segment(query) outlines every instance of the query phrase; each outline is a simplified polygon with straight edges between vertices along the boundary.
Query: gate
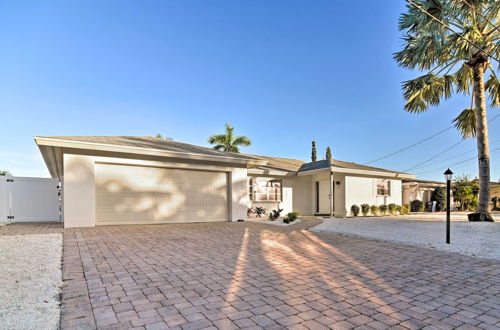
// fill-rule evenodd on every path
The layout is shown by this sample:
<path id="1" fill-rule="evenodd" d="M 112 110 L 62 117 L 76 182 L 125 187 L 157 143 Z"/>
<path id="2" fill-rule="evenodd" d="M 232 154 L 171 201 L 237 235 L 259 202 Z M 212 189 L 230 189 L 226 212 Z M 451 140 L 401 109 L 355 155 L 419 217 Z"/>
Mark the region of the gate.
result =
<path id="1" fill-rule="evenodd" d="M 8 176 L 0 176 L 0 222 L 7 223 L 32 222 L 58 222 L 62 221 L 60 184 L 58 179 L 48 178 L 16 177 Z"/>

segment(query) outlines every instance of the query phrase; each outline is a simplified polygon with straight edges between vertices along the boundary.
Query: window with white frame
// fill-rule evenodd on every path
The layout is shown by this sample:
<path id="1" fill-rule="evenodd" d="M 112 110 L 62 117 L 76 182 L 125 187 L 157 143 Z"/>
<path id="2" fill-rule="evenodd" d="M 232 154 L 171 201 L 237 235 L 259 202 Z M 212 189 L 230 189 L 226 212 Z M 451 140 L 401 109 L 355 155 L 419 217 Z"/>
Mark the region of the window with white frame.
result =
<path id="1" fill-rule="evenodd" d="M 249 199 L 252 201 L 282 201 L 282 180 L 266 177 L 253 177 L 249 178 L 248 187 Z"/>
<path id="2" fill-rule="evenodd" d="M 386 179 L 377 179 L 377 195 L 382 196 L 390 196 L 391 194 L 391 181 Z"/>

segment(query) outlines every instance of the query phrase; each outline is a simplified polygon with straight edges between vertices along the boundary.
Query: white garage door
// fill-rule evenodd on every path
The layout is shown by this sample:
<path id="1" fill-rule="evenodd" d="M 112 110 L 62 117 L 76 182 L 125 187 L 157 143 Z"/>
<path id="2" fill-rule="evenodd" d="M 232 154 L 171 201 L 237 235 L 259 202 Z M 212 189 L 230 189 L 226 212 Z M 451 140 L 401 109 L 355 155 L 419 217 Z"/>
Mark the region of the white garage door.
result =
<path id="1" fill-rule="evenodd" d="M 143 224 L 166 223 L 203 222 L 228 221 L 227 183 L 227 174 L 223 172 L 216 172 L 202 171 L 108 164 L 96 164 L 96 225 L 117 224 Z"/>

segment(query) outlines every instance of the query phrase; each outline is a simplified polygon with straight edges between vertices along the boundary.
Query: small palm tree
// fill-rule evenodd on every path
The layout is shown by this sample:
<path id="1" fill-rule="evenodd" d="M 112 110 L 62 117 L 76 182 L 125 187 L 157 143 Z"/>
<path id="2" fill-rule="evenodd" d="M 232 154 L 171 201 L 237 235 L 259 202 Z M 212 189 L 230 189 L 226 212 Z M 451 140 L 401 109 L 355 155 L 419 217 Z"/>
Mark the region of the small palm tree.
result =
<path id="1" fill-rule="evenodd" d="M 248 146 L 252 143 L 249 138 L 245 136 L 238 136 L 234 137 L 234 128 L 230 124 L 226 123 L 225 125 L 226 133 L 224 134 L 217 134 L 213 135 L 208 138 L 208 142 L 213 145 L 215 143 L 214 149 L 229 152 L 239 153 L 239 146 Z"/>
<path id="2" fill-rule="evenodd" d="M 403 49 L 395 54 L 394 58 L 402 67 L 426 71 L 424 75 L 403 83 L 404 96 L 406 100 L 405 111 L 412 113 L 420 113 L 426 111 L 431 106 L 438 106 L 443 99 L 448 99 L 456 93 L 471 95 L 471 105 L 463 110 L 453 121 L 456 127 L 465 138 L 473 137 L 477 138 L 477 144 L 480 190 L 477 211 L 480 219 L 491 219 L 489 212 L 490 159 L 485 90 L 491 101 L 491 107 L 500 106 L 500 81 L 494 67 L 489 60 L 493 57 L 500 58 L 500 15 L 500 2 L 496 0 L 414 0 L 407 7 L 407 12 L 402 14 L 399 21 L 399 28 L 404 32 Z M 451 31 L 440 23 L 444 23 L 456 32 Z"/>

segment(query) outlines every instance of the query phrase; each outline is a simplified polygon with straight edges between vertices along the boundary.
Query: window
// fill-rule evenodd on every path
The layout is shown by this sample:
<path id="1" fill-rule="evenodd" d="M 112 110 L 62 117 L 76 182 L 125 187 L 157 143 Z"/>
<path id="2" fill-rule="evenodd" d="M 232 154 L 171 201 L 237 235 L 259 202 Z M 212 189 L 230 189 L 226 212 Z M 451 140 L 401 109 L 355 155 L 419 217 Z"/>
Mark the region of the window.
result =
<path id="1" fill-rule="evenodd" d="M 250 201 L 282 201 L 282 180 L 272 179 L 274 178 L 258 177 L 249 178 L 248 190 Z"/>
<path id="2" fill-rule="evenodd" d="M 391 189 L 390 180 L 382 179 L 378 179 L 377 182 L 377 195 L 384 196 L 389 196 L 391 193 Z"/>

